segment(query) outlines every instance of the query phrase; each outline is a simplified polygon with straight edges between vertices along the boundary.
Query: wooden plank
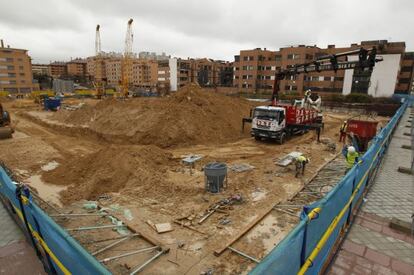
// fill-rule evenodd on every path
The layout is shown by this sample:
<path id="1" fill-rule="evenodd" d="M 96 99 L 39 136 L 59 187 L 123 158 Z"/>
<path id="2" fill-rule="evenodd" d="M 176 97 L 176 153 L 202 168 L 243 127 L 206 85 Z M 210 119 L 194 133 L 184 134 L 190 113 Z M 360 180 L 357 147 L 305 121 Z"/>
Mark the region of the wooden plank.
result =
<path id="1" fill-rule="evenodd" d="M 214 253 L 215 256 L 219 256 L 230 246 L 244 235 L 253 227 L 258 223 L 268 214 L 273 210 L 274 206 L 273 205 L 267 209 L 263 212 L 251 222 L 241 231 L 237 233 L 237 234 L 221 247 L 220 248 L 215 250 Z"/>
<path id="2" fill-rule="evenodd" d="M 136 229 L 129 223 L 124 221 L 118 217 L 114 214 L 111 213 L 110 216 L 112 216 L 118 220 L 123 222 L 124 225 L 132 232 L 136 234 L 139 234 L 141 238 L 142 238 L 151 244 L 155 245 L 153 246 L 158 246 L 162 248 L 164 250 L 162 247 L 162 242 L 153 236 L 148 233 L 144 233 Z"/>
<path id="3" fill-rule="evenodd" d="M 174 230 L 171 225 L 170 223 L 158 223 L 160 224 L 155 224 L 156 230 L 158 233 L 162 233 L 169 232 Z"/>
<path id="4" fill-rule="evenodd" d="M 230 246 L 243 236 L 252 228 L 274 209 L 275 205 L 273 205 L 267 209 L 263 212 L 255 219 L 246 226 L 243 230 L 239 232 L 232 238 L 221 247 L 215 250 L 214 253 L 215 256 L 219 256 Z M 332 161 L 342 153 L 340 152 L 336 153 L 331 159 L 319 167 L 315 173 L 307 180 L 301 190 L 293 194 L 292 195 L 291 197 L 287 199 L 288 201 L 292 199 L 294 197 L 308 184 L 314 179 L 315 179 L 321 169 L 323 169 L 326 165 Z"/>

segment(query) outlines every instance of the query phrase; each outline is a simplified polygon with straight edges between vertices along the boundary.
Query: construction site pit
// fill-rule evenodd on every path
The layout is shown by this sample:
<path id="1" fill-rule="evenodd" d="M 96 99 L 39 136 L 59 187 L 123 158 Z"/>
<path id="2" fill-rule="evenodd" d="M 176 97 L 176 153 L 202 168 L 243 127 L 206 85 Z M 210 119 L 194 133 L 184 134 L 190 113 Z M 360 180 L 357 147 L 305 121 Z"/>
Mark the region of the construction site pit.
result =
<path id="1" fill-rule="evenodd" d="M 46 212 L 87 250 L 115 274 L 128 274 L 142 267 L 142 274 L 246 274 L 282 240 L 297 223 L 302 206 L 317 200 L 329 191 L 345 173 L 344 160 L 340 153 L 343 145 L 339 141 L 339 129 L 344 120 L 356 114 L 324 112 L 324 126 L 319 143 L 314 131 L 293 137 L 282 145 L 269 141 L 257 141 L 251 137 L 248 128 L 241 132 L 242 118 L 248 116 L 251 108 L 259 104 L 245 99 L 225 96 L 191 85 L 172 95 L 157 98 L 105 99 L 64 99 L 62 108 L 56 112 L 46 112 L 31 100 L 23 99 L 4 102 L 3 106 L 10 112 L 14 130 L 13 138 L 0 141 L 0 158 L 13 172 L 14 180 L 27 184 L 32 190 L 33 197 Z M 210 162 L 226 163 L 227 169 L 227 186 L 219 193 L 206 192 L 203 167 Z M 277 162 L 291 152 L 300 152 L 310 159 L 303 176 L 295 178 L 295 165 L 278 166 Z M 182 160 L 194 156 L 200 157 L 193 165 L 186 165 Z M 380 128 L 389 118 L 378 117 Z"/>

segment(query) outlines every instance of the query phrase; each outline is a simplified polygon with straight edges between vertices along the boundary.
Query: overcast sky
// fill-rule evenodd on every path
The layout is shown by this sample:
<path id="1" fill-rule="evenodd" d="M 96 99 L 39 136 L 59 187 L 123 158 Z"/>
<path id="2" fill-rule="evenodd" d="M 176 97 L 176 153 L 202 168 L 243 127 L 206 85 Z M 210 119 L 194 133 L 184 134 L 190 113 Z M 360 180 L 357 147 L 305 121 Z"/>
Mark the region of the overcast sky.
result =
<path id="1" fill-rule="evenodd" d="M 274 50 L 284 46 L 299 44 L 316 45 L 324 48 L 328 44 L 343 46 L 363 40 L 372 40 L 387 39 L 391 41 L 406 41 L 408 50 L 414 50 L 414 0 L 287 0 L 283 1 L 269 0 L 152 0 L 148 1 L 138 0 L 25 0 L 0 0 L 0 37 L 12 47 L 28 49 L 35 63 L 59 60 L 65 61 L 71 58 L 94 55 L 95 28 L 97 23 L 101 25 L 102 51 L 122 51 L 128 18 L 133 18 L 134 43 L 133 48 L 135 52 L 146 51 L 164 52 L 176 57 L 210 57 L 216 59 L 232 60 L 239 50 L 260 47 Z"/>

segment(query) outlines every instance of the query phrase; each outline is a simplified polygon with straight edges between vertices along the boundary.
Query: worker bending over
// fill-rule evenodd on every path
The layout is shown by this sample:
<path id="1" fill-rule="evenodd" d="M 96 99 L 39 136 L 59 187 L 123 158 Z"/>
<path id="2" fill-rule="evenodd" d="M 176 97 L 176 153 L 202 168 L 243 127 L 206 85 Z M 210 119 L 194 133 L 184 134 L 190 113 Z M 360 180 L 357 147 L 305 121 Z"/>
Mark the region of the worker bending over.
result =
<path id="1" fill-rule="evenodd" d="M 296 169 L 295 177 L 297 177 L 301 174 L 303 177 L 304 173 L 306 164 L 309 162 L 309 159 L 302 155 L 300 156 L 299 156 L 295 159 L 295 163 Z"/>
<path id="2" fill-rule="evenodd" d="M 345 142 L 346 136 L 347 125 L 347 121 L 344 121 L 341 126 L 340 129 L 340 133 L 339 142 Z"/>
<path id="3" fill-rule="evenodd" d="M 354 165 L 354 164 L 358 163 L 359 159 L 359 154 L 356 150 L 354 146 L 349 146 L 347 149 L 346 155 L 345 156 L 346 160 L 347 168 L 345 172 L 345 175 Z"/>

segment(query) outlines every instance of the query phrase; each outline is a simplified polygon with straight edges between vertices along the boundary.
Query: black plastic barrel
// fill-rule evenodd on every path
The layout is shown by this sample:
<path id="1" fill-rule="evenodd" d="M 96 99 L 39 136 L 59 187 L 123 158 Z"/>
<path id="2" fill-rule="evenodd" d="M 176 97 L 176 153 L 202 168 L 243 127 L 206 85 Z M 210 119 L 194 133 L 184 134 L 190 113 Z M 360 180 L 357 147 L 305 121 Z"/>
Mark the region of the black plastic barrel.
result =
<path id="1" fill-rule="evenodd" d="M 226 178 L 227 174 L 227 166 L 225 163 L 213 162 L 212 163 L 208 163 L 204 168 L 205 178 L 205 183 L 206 191 L 213 193 L 219 193 L 224 186 L 224 182 Z"/>

